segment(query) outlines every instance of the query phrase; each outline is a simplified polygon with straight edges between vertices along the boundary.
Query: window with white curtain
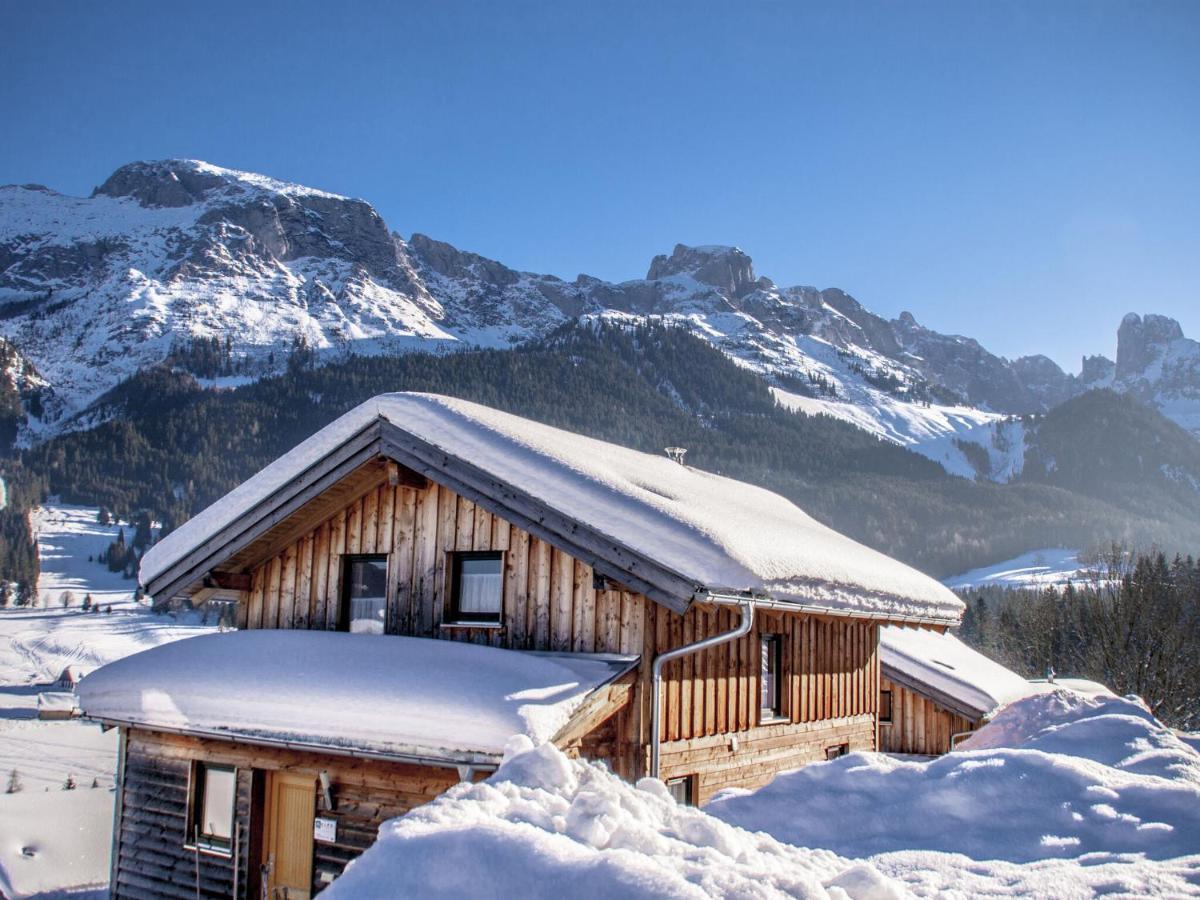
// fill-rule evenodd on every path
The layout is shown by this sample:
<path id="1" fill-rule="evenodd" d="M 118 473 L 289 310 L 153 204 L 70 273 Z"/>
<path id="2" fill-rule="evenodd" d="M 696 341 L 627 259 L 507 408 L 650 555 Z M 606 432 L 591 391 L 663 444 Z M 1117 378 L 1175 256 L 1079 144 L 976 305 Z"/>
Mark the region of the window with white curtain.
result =
<path id="1" fill-rule="evenodd" d="M 340 630 L 353 633 L 384 634 L 387 605 L 387 555 L 352 555 L 346 557 L 344 575 L 342 604 L 339 625 Z"/>
<path id="2" fill-rule="evenodd" d="M 448 619 L 452 624 L 498 624 L 501 620 L 503 593 L 503 554 L 499 552 L 462 552 L 453 554 L 452 585 L 451 598 Z"/>

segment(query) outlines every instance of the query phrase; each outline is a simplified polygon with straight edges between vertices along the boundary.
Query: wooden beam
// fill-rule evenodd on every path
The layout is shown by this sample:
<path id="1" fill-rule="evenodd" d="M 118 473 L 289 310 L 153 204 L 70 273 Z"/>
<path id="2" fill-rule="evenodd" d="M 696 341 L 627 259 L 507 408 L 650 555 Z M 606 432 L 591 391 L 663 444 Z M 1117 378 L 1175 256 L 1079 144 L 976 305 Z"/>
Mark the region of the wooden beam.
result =
<path id="1" fill-rule="evenodd" d="M 575 712 L 564 726 L 553 736 L 552 741 L 557 747 L 562 748 L 581 739 L 615 714 L 630 701 L 638 673 L 636 666 L 611 682 L 594 691 Z"/>
<path id="2" fill-rule="evenodd" d="M 204 586 L 240 591 L 248 591 L 251 587 L 251 577 L 249 573 L 238 573 L 218 571 L 213 570 L 204 580 Z"/>

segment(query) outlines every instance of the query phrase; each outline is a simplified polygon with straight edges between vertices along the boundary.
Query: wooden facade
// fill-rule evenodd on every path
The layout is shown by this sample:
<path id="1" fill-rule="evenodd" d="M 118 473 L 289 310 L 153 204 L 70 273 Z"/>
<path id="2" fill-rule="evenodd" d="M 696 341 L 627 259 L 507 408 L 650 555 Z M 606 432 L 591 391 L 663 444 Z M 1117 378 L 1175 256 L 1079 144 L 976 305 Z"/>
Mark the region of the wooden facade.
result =
<path id="1" fill-rule="evenodd" d="M 374 843 L 380 823 L 429 801 L 460 780 L 456 770 L 352 758 L 194 738 L 134 728 L 127 730 L 122 773 L 123 801 L 119 819 L 118 848 L 111 888 L 113 896 L 135 898 L 260 897 L 262 856 L 261 825 L 266 816 L 263 793 L 265 774 L 277 771 L 308 777 L 314 787 L 314 814 L 335 816 L 338 823 L 336 841 L 313 843 L 312 892 L 318 892 L 343 870 L 346 864 Z M 190 846 L 187 834 L 188 791 L 195 763 L 208 761 L 237 767 L 236 837 L 228 853 L 216 854 Z M 330 775 L 334 810 L 319 809 L 321 792 L 315 789 L 321 771 Z"/>
<path id="2" fill-rule="evenodd" d="M 372 460 L 272 528 L 213 573 L 221 583 L 244 585 L 242 590 L 205 591 L 203 597 L 237 598 L 239 628 L 336 629 L 346 557 L 361 554 L 387 554 L 386 633 L 478 643 L 505 649 L 613 653 L 640 657 L 640 663 L 557 741 L 569 753 L 607 761 L 617 773 L 632 780 L 648 772 L 652 660 L 667 650 L 734 628 L 739 614 L 735 608 L 695 603 L 682 614 L 610 579 L 598 578 L 590 565 L 433 480 L 396 478 L 383 460 Z M 372 841 L 379 823 L 433 797 L 460 779 L 457 770 L 164 735 L 137 728 L 129 730 L 113 885 L 116 896 L 256 896 L 262 852 L 262 772 L 285 770 L 315 777 L 324 770 L 333 780 L 339 841 L 313 845 L 313 892 L 318 891 Z M 880 671 L 877 621 L 759 610 L 749 635 L 672 662 L 663 669 L 660 775 L 690 780 L 694 802 L 704 803 L 717 789 L 760 786 L 778 772 L 846 750 L 876 750 Z M 238 850 L 226 859 L 183 848 L 189 766 L 210 759 L 238 766 Z M 502 551 L 504 590 L 500 623 L 466 627 L 445 620 L 453 552 Z M 765 717 L 761 710 L 761 639 L 778 636 L 780 700 L 778 715 Z"/>
<path id="3" fill-rule="evenodd" d="M 917 691 L 881 676 L 880 691 L 890 691 L 892 712 L 890 721 L 879 721 L 879 750 L 884 752 L 925 755 L 939 755 L 951 751 L 953 735 L 975 730 L 981 723 L 980 719 L 970 718 L 949 709 Z"/>

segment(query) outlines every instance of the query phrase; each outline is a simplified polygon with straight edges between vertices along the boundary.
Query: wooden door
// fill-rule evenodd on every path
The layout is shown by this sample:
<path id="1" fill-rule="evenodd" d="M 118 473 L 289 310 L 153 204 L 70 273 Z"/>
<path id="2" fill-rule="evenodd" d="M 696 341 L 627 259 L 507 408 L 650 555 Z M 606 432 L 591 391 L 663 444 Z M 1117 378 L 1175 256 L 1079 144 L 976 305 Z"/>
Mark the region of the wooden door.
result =
<path id="1" fill-rule="evenodd" d="M 309 900 L 311 895 L 315 798 L 315 779 L 311 776 L 274 772 L 269 777 L 265 823 L 266 831 L 263 844 L 266 867 L 266 896 L 271 900 Z"/>

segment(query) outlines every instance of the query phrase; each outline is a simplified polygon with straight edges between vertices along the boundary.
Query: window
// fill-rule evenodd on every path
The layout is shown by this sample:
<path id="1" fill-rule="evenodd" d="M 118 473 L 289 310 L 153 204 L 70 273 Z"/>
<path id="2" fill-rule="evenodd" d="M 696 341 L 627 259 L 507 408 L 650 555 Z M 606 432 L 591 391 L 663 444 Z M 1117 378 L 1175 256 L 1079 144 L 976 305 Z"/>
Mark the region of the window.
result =
<path id="1" fill-rule="evenodd" d="M 501 620 L 503 589 L 503 554 L 499 552 L 460 552 L 453 554 L 451 598 L 447 621 L 454 624 L 498 624 Z"/>
<path id="2" fill-rule="evenodd" d="M 234 805 L 236 789 L 236 768 L 229 766 L 195 763 L 192 774 L 192 788 L 190 796 L 189 831 L 186 842 L 190 846 L 225 852 L 231 849 L 234 823 Z"/>
<path id="3" fill-rule="evenodd" d="M 880 695 L 878 716 L 880 724 L 890 724 L 892 721 L 892 690 L 881 690 Z"/>
<path id="4" fill-rule="evenodd" d="M 387 555 L 352 555 L 346 557 L 339 625 L 339 630 L 353 633 L 384 634 L 387 603 L 386 589 L 387 579 Z"/>
<path id="5" fill-rule="evenodd" d="M 832 760 L 849 753 L 849 743 L 843 743 L 826 748 L 825 754 L 827 760 Z"/>
<path id="6" fill-rule="evenodd" d="M 694 805 L 694 793 L 695 775 L 687 775 L 666 780 L 666 786 L 672 798 L 680 805 Z"/>
<path id="7" fill-rule="evenodd" d="M 781 640 L 779 635 L 763 635 L 760 640 L 761 659 L 760 668 L 760 688 L 761 692 L 760 719 L 764 721 L 782 717 L 780 664 L 781 660 Z"/>

